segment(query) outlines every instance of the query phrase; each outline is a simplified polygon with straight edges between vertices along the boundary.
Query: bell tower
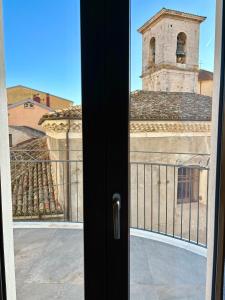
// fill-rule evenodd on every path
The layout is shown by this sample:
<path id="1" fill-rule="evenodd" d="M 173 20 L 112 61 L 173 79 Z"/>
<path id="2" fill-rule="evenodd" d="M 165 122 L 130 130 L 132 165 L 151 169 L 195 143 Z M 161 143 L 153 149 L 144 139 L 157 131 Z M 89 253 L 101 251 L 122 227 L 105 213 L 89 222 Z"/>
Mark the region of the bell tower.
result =
<path id="1" fill-rule="evenodd" d="M 199 57 L 199 39 L 200 25 L 205 19 L 205 17 L 195 15 L 163 8 L 138 30 L 142 35 L 142 86 L 143 90 L 155 91 L 184 92 L 196 93 L 198 85 Z"/>

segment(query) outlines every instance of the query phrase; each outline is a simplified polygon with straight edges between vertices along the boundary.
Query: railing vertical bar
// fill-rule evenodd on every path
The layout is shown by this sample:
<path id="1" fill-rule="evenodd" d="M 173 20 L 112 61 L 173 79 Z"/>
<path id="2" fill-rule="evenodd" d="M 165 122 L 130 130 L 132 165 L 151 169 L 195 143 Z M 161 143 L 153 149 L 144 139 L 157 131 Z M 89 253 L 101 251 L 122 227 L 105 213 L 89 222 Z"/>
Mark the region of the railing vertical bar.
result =
<path id="1" fill-rule="evenodd" d="M 53 188 L 53 184 L 51 181 L 51 185 L 50 183 L 47 190 L 48 195 L 48 199 L 50 204 L 49 209 L 50 209 L 50 213 L 52 216 L 55 212 L 55 211 L 53 212 L 51 205 L 51 199 L 50 195 L 51 191 Z M 49 167 L 51 171 L 52 165 L 51 161 L 50 163 L 46 163 L 49 164 Z M 55 208 L 58 206 L 57 201 L 54 197 L 55 201 L 55 206 L 56 204 Z M 47 165 L 46 168 L 47 170 Z"/>
<path id="2" fill-rule="evenodd" d="M 183 205 L 184 199 L 182 196 L 181 203 L 181 218 L 180 220 L 181 224 L 180 231 L 180 236 L 182 240 L 183 234 Z M 182 180 L 184 176 L 183 172 L 184 174 L 184 168 L 182 168 Z M 186 196 L 186 190 L 185 192 L 185 198 Z M 182 187 L 184 187 L 183 184 Z M 178 177 L 179 179 L 179 174 Z"/>
<path id="3" fill-rule="evenodd" d="M 175 172 L 176 174 L 175 165 L 174 168 L 174 190 L 173 205 L 173 238 L 175 235 L 175 204 L 176 190 L 175 191 L 176 187 L 176 179 Z"/>
<path id="4" fill-rule="evenodd" d="M 198 178 L 197 187 L 197 199 L 198 203 L 197 216 L 197 244 L 199 244 L 199 210 L 200 206 L 199 195 L 199 180 L 200 172 L 197 168 L 198 173 L 197 180 Z"/>
<path id="5" fill-rule="evenodd" d="M 161 229 L 160 226 L 160 187 L 161 181 L 160 183 L 161 178 L 160 173 L 160 165 L 158 166 L 159 174 L 158 189 L 158 231 L 159 233 Z"/>
<path id="6" fill-rule="evenodd" d="M 79 186 L 77 185 L 79 185 L 78 178 L 78 163 L 76 160 L 76 185 L 77 189 L 76 187 L 77 196 L 76 194 L 77 198 L 77 223 L 79 219 L 78 217 L 79 215 L 79 197 L 78 199 L 79 195 L 79 189 L 78 191 Z"/>
<path id="7" fill-rule="evenodd" d="M 209 170 L 207 170 L 207 190 L 206 205 L 206 248 L 208 244 L 208 200 L 209 184 Z"/>
<path id="8" fill-rule="evenodd" d="M 145 195 L 146 197 L 145 189 L 145 185 L 146 181 L 145 176 L 145 163 L 144 166 L 144 229 L 146 228 L 145 224 L 146 225 L 145 219 L 146 213 L 145 215 L 146 211 L 146 202 Z"/>
<path id="9" fill-rule="evenodd" d="M 191 239 L 191 227 L 192 211 L 192 198 L 191 200 L 192 192 L 192 170 L 190 170 L 189 175 L 189 243 Z"/>
<path id="10" fill-rule="evenodd" d="M 153 183 L 152 176 L 153 178 L 152 173 L 152 163 L 151 166 L 151 232 L 153 228 Z"/>
<path id="11" fill-rule="evenodd" d="M 139 228 L 139 210 L 138 201 L 139 203 L 138 199 L 139 201 L 138 188 L 139 183 L 138 178 L 138 164 L 136 164 L 137 168 L 136 169 L 137 173 L 136 171 L 137 175 L 136 173 L 137 179 L 137 228 Z"/>
<path id="12" fill-rule="evenodd" d="M 63 198 L 63 201 L 65 205 L 66 209 L 65 214 L 66 212 L 66 218 L 64 219 L 68 220 L 68 206 L 66 202 L 65 195 L 65 185 L 64 187 L 65 183 L 64 172 L 64 166 L 65 168 L 63 161 L 62 164 L 62 178 L 63 176 L 62 181 L 63 185 L 62 183 Z"/>
<path id="13" fill-rule="evenodd" d="M 208 241 L 208 215 L 209 193 L 209 169 L 205 167 L 173 165 L 165 165 L 165 164 L 138 162 L 129 163 L 134 166 L 134 176 L 136 163 L 136 183 L 134 178 L 132 191 L 136 184 L 137 191 L 136 200 L 134 197 L 134 205 L 137 200 L 136 216 L 137 222 L 137 227 L 157 233 L 165 235 L 201 246 L 207 247 Z M 66 181 L 66 170 L 69 169 L 69 174 L 71 174 L 72 168 L 71 161 L 65 160 L 39 160 L 34 162 L 38 169 L 45 164 L 46 168 L 49 163 L 54 175 L 52 177 L 53 181 L 50 182 L 49 187 L 43 184 L 42 189 L 45 197 L 40 193 L 39 185 L 32 191 L 38 193 L 39 199 L 47 199 L 46 197 L 50 197 L 50 193 L 54 190 L 56 206 L 64 204 L 63 218 L 67 221 L 68 212 L 65 208 L 67 201 L 65 192 L 67 185 L 71 186 L 76 179 L 76 188 L 74 192 L 77 198 L 75 201 L 75 213 L 74 218 L 76 222 L 82 222 L 80 211 L 80 189 L 79 182 L 81 169 L 80 166 L 81 161 L 73 161 L 76 169 L 76 175 L 72 180 Z M 21 205 L 21 210 L 24 214 L 28 212 L 31 219 L 38 217 L 30 210 L 30 206 L 34 208 L 34 201 L 31 203 L 30 195 L 28 190 L 23 190 L 23 201 Z M 29 169 L 33 167 L 33 162 L 29 161 L 11 161 L 12 172 L 19 173 L 21 169 L 28 170 L 28 180 L 29 178 Z M 204 170 L 204 177 L 207 182 L 206 189 L 204 191 L 206 208 L 203 207 L 204 219 L 199 219 L 202 215 L 201 206 L 202 206 L 200 197 L 201 193 L 200 187 L 200 170 Z M 184 195 L 182 202 L 178 201 L 178 205 L 179 211 L 176 204 L 178 192 Z M 183 185 L 179 186 L 183 190 L 178 190 L 177 182 L 186 177 Z M 18 205 L 18 200 L 16 197 L 12 205 L 17 211 Z M 181 173 L 176 171 L 180 168 L 187 168 L 188 174 L 183 171 Z M 19 185 L 18 178 L 15 178 L 17 185 Z M 169 183 L 174 181 L 174 188 Z M 141 193 L 139 196 L 139 184 Z M 69 161 L 69 168 L 66 168 Z M 20 162 L 22 167 L 18 167 Z M 54 216 L 53 211 L 49 211 Z M 25 176 L 22 172 L 21 177 Z M 139 208 L 139 199 L 141 205 Z M 172 194 L 174 189 L 174 197 Z M 195 201 L 195 205 L 191 202 Z M 135 219 L 135 211 L 133 215 Z M 195 217 L 197 223 L 194 222 Z M 186 237 L 186 229 L 188 231 Z M 151 217 L 151 222 L 148 218 Z"/>
<path id="14" fill-rule="evenodd" d="M 53 183 L 53 190 L 54 192 L 57 205 L 57 209 L 59 205 L 59 196 L 58 189 L 57 178 L 58 174 L 57 176 L 58 173 L 57 168 L 57 162 L 55 162 L 55 174 L 56 178 L 55 179 L 56 186 L 55 188 L 56 192 L 55 194 L 54 187 L 54 180 Z M 65 214 L 64 216 L 64 221 L 65 219 Z M 63 210 L 64 212 L 64 209 Z"/>
<path id="15" fill-rule="evenodd" d="M 168 173 L 167 165 L 166 168 L 166 235 L 167 233 L 167 218 L 168 204 L 167 194 L 168 190 L 167 192 L 168 179 L 168 176 L 167 171 Z"/>

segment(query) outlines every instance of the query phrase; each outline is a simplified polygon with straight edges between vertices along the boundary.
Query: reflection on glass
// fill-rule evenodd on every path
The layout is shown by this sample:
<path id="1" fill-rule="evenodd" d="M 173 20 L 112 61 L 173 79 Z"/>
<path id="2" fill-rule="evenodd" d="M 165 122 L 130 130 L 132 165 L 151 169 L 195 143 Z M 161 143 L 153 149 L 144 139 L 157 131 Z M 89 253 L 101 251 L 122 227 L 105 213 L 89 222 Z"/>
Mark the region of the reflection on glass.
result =
<path id="1" fill-rule="evenodd" d="M 12 211 L 15 228 L 14 233 L 17 291 L 17 300 L 44 299 L 84 299 L 83 266 L 83 236 L 82 225 L 73 224 L 83 222 L 82 155 L 82 147 L 80 89 L 80 30 L 79 1 L 75 0 L 63 1 L 36 1 L 6 0 L 4 4 L 4 19 L 8 107 L 9 133 L 11 160 Z"/>
<path id="2" fill-rule="evenodd" d="M 211 111 L 212 106 L 213 64 L 214 16 L 215 12 L 214 3 L 207 2 L 203 9 L 201 2 L 177 4 L 177 9 L 173 6 L 164 9 L 165 1 L 150 2 L 132 0 L 131 23 L 131 82 L 130 111 L 130 217 L 131 237 L 131 270 L 130 283 L 132 300 L 140 298 L 145 299 L 205 299 L 206 259 L 208 217 L 210 161 Z"/>

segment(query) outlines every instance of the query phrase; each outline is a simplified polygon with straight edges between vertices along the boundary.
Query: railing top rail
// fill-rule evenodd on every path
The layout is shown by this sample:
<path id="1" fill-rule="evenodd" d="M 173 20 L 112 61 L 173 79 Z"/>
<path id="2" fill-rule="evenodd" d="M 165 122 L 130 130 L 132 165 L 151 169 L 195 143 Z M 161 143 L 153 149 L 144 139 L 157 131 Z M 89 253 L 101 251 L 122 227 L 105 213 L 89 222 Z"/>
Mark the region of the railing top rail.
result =
<path id="1" fill-rule="evenodd" d="M 158 154 L 175 155 L 186 155 L 203 156 L 210 156 L 210 153 L 200 153 L 184 152 L 174 152 L 158 151 L 146 151 L 136 150 L 132 150 L 134 151 L 130 151 L 130 153 L 137 153 L 154 154 Z"/>
<path id="2" fill-rule="evenodd" d="M 172 167 L 181 168 L 181 167 L 198 169 L 209 170 L 210 168 L 206 166 L 196 165 L 191 165 L 181 164 L 163 163 L 146 162 L 130 162 L 130 164 L 138 165 L 139 164 L 144 165 L 161 166 L 168 167 Z"/>
<path id="3" fill-rule="evenodd" d="M 139 162 L 131 161 L 130 164 L 137 165 L 149 165 L 161 167 L 170 167 L 181 168 L 181 167 L 197 169 L 202 170 L 209 170 L 209 167 L 205 166 L 197 165 L 192 165 L 180 164 L 164 163 L 146 162 Z M 49 163 L 78 163 L 78 162 L 82 163 L 84 161 L 82 160 L 41 160 L 37 159 L 31 160 L 16 160 L 12 159 L 11 162 L 12 163 L 35 163 L 44 163 L 42 162 Z"/>
<path id="4" fill-rule="evenodd" d="M 133 150 L 129 152 L 131 153 L 135 153 L 152 154 L 157 154 L 176 155 L 184 155 L 203 156 L 210 156 L 210 153 L 201 153 L 183 152 L 175 152 L 157 151 L 145 151 L 137 150 Z M 68 149 L 70 150 L 64 149 L 16 149 L 12 148 L 11 147 L 10 152 L 54 152 L 68 152 L 66 151 L 73 152 L 81 152 L 84 150 L 80 149 Z"/>
<path id="5" fill-rule="evenodd" d="M 19 163 L 41 163 L 45 162 L 48 163 L 59 162 L 64 163 L 69 162 L 67 163 L 76 162 L 84 162 L 81 160 L 41 160 L 37 159 L 29 160 L 21 160 L 11 159 L 11 164 L 12 162 Z"/>
<path id="6" fill-rule="evenodd" d="M 12 149 L 11 147 L 10 152 L 52 152 L 50 151 L 65 152 L 69 150 L 66 149 L 44 149 L 46 150 L 40 149 Z M 81 152 L 84 150 L 75 150 L 69 149 L 70 152 Z"/>

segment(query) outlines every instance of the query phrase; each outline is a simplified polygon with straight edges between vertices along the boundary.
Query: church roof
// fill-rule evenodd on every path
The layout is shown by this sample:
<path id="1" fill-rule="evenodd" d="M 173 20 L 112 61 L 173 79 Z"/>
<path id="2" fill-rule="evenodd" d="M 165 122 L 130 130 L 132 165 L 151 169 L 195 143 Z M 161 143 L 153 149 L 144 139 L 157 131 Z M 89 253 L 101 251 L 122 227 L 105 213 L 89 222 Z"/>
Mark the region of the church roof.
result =
<path id="1" fill-rule="evenodd" d="M 40 125 L 46 120 L 52 120 L 69 119 L 82 119 L 82 113 L 81 106 L 79 105 L 75 105 L 64 109 L 58 110 L 55 111 L 55 112 L 44 114 L 40 120 L 38 124 Z"/>
<path id="2" fill-rule="evenodd" d="M 170 92 L 165 92 L 147 91 L 139 90 L 141 91 L 136 91 L 131 94 L 130 115 L 131 120 L 140 120 L 171 121 L 210 121 L 211 119 L 212 98 L 208 96 L 201 95 L 194 93 Z"/>
<path id="3" fill-rule="evenodd" d="M 169 92 L 160 92 L 139 90 L 131 93 L 130 104 L 130 120 L 149 121 L 211 121 L 211 114 L 212 98 L 210 97 L 193 93 Z M 73 119 L 82 120 L 82 113 L 81 106 L 78 105 L 43 115 L 39 122 L 40 126 L 44 121 L 49 120 Z"/>
<path id="4" fill-rule="evenodd" d="M 198 80 L 201 81 L 213 80 L 213 72 L 211 72 L 206 70 L 200 69 L 199 72 L 198 76 Z"/>
<path id="5" fill-rule="evenodd" d="M 145 22 L 143 26 L 141 26 L 138 30 L 138 32 L 142 33 L 147 29 L 154 23 L 158 21 L 162 18 L 168 16 L 177 18 L 182 19 L 191 20 L 200 23 L 202 22 L 207 18 L 205 17 L 193 14 L 180 11 L 163 8 L 162 9 L 146 22 Z"/>

